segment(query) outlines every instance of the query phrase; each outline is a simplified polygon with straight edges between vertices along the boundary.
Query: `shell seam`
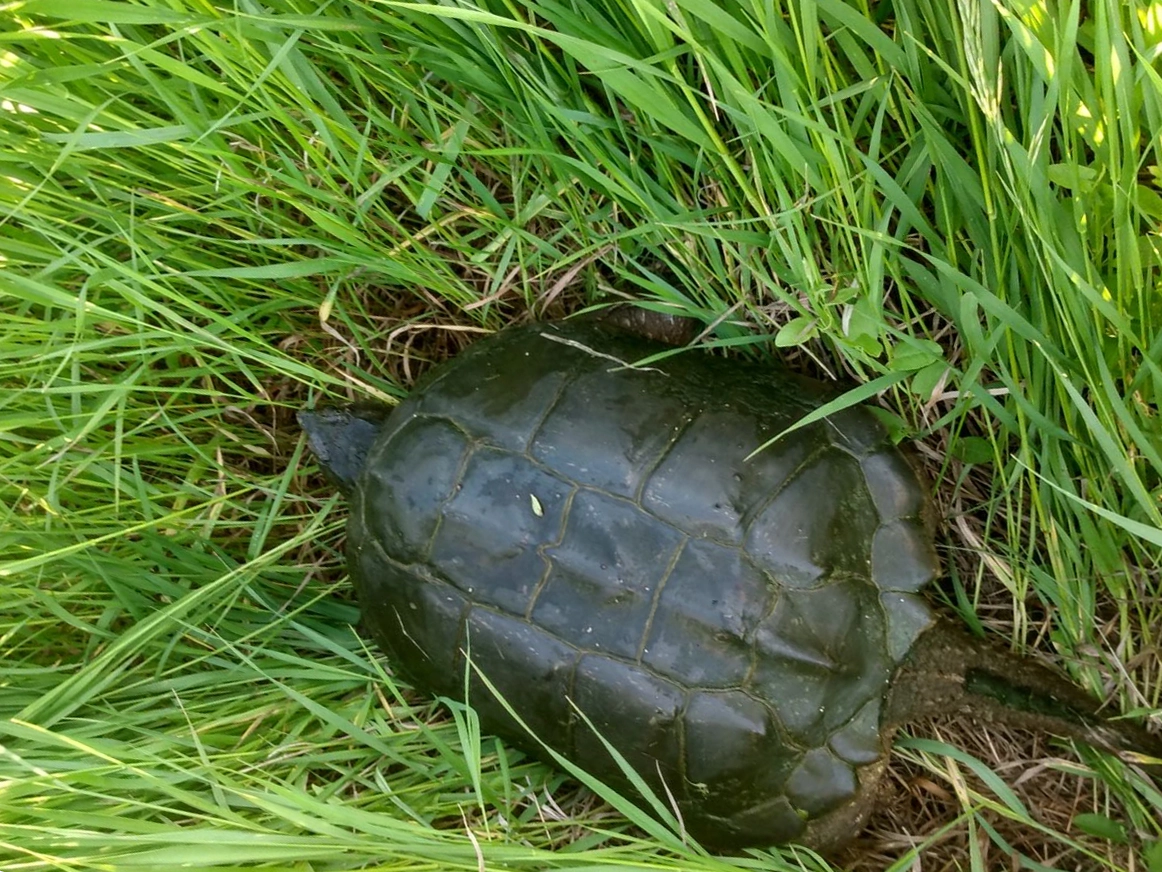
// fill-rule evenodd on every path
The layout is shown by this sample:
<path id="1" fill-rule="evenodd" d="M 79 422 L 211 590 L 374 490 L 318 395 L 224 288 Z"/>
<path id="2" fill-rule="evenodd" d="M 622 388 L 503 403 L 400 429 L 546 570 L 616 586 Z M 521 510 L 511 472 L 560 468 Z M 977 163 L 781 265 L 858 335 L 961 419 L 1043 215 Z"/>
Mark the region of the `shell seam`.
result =
<path id="1" fill-rule="evenodd" d="M 659 606 L 661 595 L 675 568 L 689 541 L 689 535 L 682 538 L 672 554 L 665 571 L 658 583 L 652 599 L 650 611 L 646 619 L 634 662 L 640 665 L 644 655 L 644 651 L 652 630 L 652 624 Z"/>

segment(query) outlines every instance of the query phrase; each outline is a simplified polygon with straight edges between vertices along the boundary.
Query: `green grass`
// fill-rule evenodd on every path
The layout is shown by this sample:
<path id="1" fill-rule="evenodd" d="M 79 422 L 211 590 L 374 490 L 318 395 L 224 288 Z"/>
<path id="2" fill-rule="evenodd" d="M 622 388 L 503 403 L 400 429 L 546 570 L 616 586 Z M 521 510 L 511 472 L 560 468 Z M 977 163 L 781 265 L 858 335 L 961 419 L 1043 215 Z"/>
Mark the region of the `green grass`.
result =
<path id="1" fill-rule="evenodd" d="M 708 344 L 813 358 L 816 372 L 850 375 L 882 389 L 939 476 L 948 597 L 964 619 L 1052 653 L 1113 710 L 1157 713 L 1161 689 L 1162 308 L 1161 8 L 1141 0 L 1050 3 L 635 0 L 448 3 L 20 0 L 0 7 L 0 719 L 0 867 L 11 869 L 239 868 L 330 869 L 777 869 L 816 864 L 800 850 L 720 860 L 682 849 L 660 831 L 646 837 L 562 777 L 479 734 L 469 711 L 444 709 L 393 683 L 357 636 L 339 550 L 343 509 L 312 476 L 292 412 L 318 397 L 400 396 L 423 367 L 460 347 L 473 330 L 626 295 L 712 323 Z M 914 778 L 941 785 L 961 813 L 941 854 L 984 869 L 1023 855 L 1051 864 L 1162 869 L 1162 794 L 1130 769 L 1095 755 L 1049 766 L 1081 773 L 1077 820 L 1041 815 L 985 766 L 922 738 L 903 743 Z M 864 867 L 910 861 L 881 838 Z"/>

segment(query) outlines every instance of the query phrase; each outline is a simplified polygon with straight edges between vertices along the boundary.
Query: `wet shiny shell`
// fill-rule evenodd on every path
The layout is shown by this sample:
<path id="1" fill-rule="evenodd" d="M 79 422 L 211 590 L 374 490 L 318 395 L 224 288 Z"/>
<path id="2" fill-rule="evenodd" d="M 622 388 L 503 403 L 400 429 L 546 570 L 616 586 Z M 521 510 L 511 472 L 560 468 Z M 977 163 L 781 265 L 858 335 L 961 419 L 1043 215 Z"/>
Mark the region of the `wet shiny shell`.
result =
<path id="1" fill-rule="evenodd" d="M 879 715 L 890 676 L 932 617 L 917 592 L 936 571 L 919 482 L 871 412 L 853 408 L 797 430 L 749 460 L 749 454 L 830 396 L 822 384 L 766 368 L 689 352 L 638 369 L 626 366 L 661 348 L 589 326 L 533 325 L 486 338 L 440 369 L 389 417 L 354 492 L 349 560 L 366 624 L 397 666 L 425 692 L 462 696 L 466 652 L 535 733 L 600 778 L 625 790 L 622 772 L 572 706 L 579 708 L 661 796 L 676 799 L 687 829 L 710 845 L 733 847 L 801 839 L 825 844 L 829 827 L 848 827 L 887 753 Z M 486 729 L 537 750 L 475 676 L 469 696 Z"/>

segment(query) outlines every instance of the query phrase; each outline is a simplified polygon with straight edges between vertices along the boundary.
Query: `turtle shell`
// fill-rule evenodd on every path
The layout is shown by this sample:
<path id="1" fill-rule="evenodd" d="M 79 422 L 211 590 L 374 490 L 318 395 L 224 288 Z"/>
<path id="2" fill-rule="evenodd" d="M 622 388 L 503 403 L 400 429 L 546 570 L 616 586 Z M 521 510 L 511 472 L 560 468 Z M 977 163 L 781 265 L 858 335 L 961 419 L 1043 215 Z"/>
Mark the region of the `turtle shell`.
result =
<path id="1" fill-rule="evenodd" d="M 936 573 L 922 483 L 870 411 L 853 407 L 796 430 L 750 455 L 833 395 L 823 384 L 765 367 L 690 352 L 635 366 L 664 347 L 587 324 L 540 324 L 508 330 L 480 342 L 435 372 L 393 412 L 378 436 L 354 490 L 348 556 L 365 624 L 396 665 L 423 691 L 462 698 L 468 658 L 539 738 L 616 789 L 630 789 L 628 780 L 593 730 L 613 744 L 663 801 L 675 802 L 687 829 L 709 846 L 734 848 L 798 840 L 824 848 L 851 835 L 865 814 L 889 744 L 879 718 L 892 674 L 933 616 L 917 593 Z M 485 729 L 539 750 L 472 669 L 468 695 Z"/>

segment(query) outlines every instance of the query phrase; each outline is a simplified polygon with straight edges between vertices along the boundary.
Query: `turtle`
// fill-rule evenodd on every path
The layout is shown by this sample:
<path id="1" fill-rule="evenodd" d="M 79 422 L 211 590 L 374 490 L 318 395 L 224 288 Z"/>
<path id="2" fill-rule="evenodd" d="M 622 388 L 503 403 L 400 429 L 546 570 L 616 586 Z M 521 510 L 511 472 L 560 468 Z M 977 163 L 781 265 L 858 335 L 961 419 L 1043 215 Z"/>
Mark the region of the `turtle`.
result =
<path id="1" fill-rule="evenodd" d="M 936 612 L 921 593 L 939 574 L 928 488 L 913 461 L 869 408 L 855 405 L 823 416 L 810 414 L 838 395 L 837 387 L 760 363 L 690 351 L 673 355 L 670 347 L 598 321 L 569 320 L 512 327 L 480 340 L 430 373 L 395 409 L 366 403 L 302 411 L 298 417 L 322 469 L 351 501 L 345 551 L 363 622 L 392 665 L 423 693 L 469 700 L 485 729 L 540 757 L 548 746 L 616 790 L 636 793 L 628 766 L 655 795 L 674 808 L 687 833 L 711 849 L 729 851 L 793 842 L 834 853 L 862 829 L 873 807 L 896 729 L 926 714 L 958 711 L 1057 732 L 1105 748 L 1159 751 L 1145 727 L 1102 719 L 1088 694 L 1049 668 L 979 641 Z"/>

